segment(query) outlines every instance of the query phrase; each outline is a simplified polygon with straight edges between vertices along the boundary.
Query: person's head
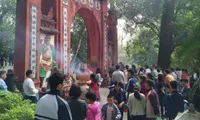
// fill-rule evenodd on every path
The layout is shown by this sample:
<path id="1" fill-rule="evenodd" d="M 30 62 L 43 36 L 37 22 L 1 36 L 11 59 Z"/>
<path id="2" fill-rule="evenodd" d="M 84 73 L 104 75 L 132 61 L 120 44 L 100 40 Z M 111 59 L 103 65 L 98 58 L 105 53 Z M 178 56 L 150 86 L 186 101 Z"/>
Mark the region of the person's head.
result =
<path id="1" fill-rule="evenodd" d="M 153 80 L 154 79 L 152 74 L 150 73 L 147 74 L 148 79 Z"/>
<path id="2" fill-rule="evenodd" d="M 114 102 L 114 96 L 111 94 L 110 93 L 107 97 L 107 101 L 110 106 L 112 106 Z"/>
<path id="3" fill-rule="evenodd" d="M 100 73 L 101 75 L 101 69 L 99 68 L 96 69 L 96 74 Z"/>
<path id="4" fill-rule="evenodd" d="M 181 84 L 182 87 L 186 87 L 188 83 L 188 80 L 186 79 L 182 79 L 180 80 Z"/>
<path id="5" fill-rule="evenodd" d="M 116 65 L 116 70 L 119 70 L 120 68 L 120 66 L 118 65 Z"/>
<path id="6" fill-rule="evenodd" d="M 125 67 L 127 71 L 129 68 L 129 66 L 127 65 Z"/>
<path id="7" fill-rule="evenodd" d="M 56 73 L 54 72 L 58 72 L 58 68 L 57 67 L 53 67 L 51 70 L 51 74 Z"/>
<path id="8" fill-rule="evenodd" d="M 134 85 L 134 90 L 138 91 L 139 92 L 141 88 L 141 86 L 139 82 L 136 82 Z"/>
<path id="9" fill-rule="evenodd" d="M 134 65 L 132 65 L 132 69 L 136 69 L 136 66 Z"/>
<path id="10" fill-rule="evenodd" d="M 134 70 L 133 69 L 129 69 L 128 72 L 128 78 L 132 78 L 130 77 L 134 76 Z"/>
<path id="11" fill-rule="evenodd" d="M 168 93 L 172 91 L 170 91 L 170 87 L 167 83 L 166 88 L 166 92 L 168 92 Z"/>
<path id="12" fill-rule="evenodd" d="M 170 73 L 176 72 L 175 71 L 175 69 L 174 68 L 170 68 Z"/>
<path id="13" fill-rule="evenodd" d="M 33 78 L 33 71 L 31 70 L 27 70 L 26 73 L 26 77 L 29 78 Z"/>
<path id="14" fill-rule="evenodd" d="M 150 67 L 148 66 L 147 64 L 145 67 L 146 69 Z"/>
<path id="15" fill-rule="evenodd" d="M 145 84 L 145 87 L 148 89 L 152 89 L 153 88 L 155 84 L 154 81 L 150 80 L 147 80 Z"/>
<path id="16" fill-rule="evenodd" d="M 76 84 L 72 84 L 72 85 L 69 91 L 69 96 L 72 97 L 79 98 L 80 97 L 82 92 L 80 86 Z"/>
<path id="17" fill-rule="evenodd" d="M 140 72 L 144 72 L 144 68 L 142 68 L 144 67 L 140 68 Z"/>
<path id="18" fill-rule="evenodd" d="M 134 95 L 137 100 L 141 100 L 140 92 L 141 86 L 138 82 L 134 85 L 134 91 L 135 89 Z"/>
<path id="19" fill-rule="evenodd" d="M 147 79 L 148 78 L 144 75 L 140 76 L 140 78 L 141 82 L 145 82 Z"/>
<path id="20" fill-rule="evenodd" d="M 46 35 L 44 39 L 44 42 L 46 45 L 50 45 L 50 41 L 51 39 L 50 35 Z"/>
<path id="21" fill-rule="evenodd" d="M 156 68 L 155 64 L 154 66 L 153 64 L 151 67 L 152 70 L 155 70 Z"/>
<path id="22" fill-rule="evenodd" d="M 161 72 L 160 68 L 158 68 L 157 71 L 159 74 Z"/>
<path id="23" fill-rule="evenodd" d="M 6 79 L 7 75 L 6 76 L 6 71 L 0 71 L 0 78 L 4 80 Z"/>
<path id="24" fill-rule="evenodd" d="M 56 72 L 52 74 L 48 79 L 50 87 L 50 91 L 55 92 L 55 91 L 59 91 L 63 89 L 63 82 L 65 78 L 65 75 L 59 72 Z"/>
<path id="25" fill-rule="evenodd" d="M 15 73 L 14 72 L 12 69 L 8 69 L 10 70 L 7 70 L 7 76 L 14 76 Z"/>
<path id="26" fill-rule="evenodd" d="M 165 76 L 166 75 L 170 74 L 170 70 L 166 69 L 164 72 Z"/>
<path id="27" fill-rule="evenodd" d="M 85 96 L 87 103 L 90 103 L 88 104 L 94 103 L 97 99 L 97 97 L 95 93 L 93 92 L 87 92 L 85 95 Z"/>
<path id="28" fill-rule="evenodd" d="M 187 74 L 187 69 L 182 69 L 182 73 Z"/>
<path id="29" fill-rule="evenodd" d="M 158 80 L 159 82 L 163 82 L 164 77 L 163 74 L 158 74 Z"/>
<path id="30" fill-rule="evenodd" d="M 115 89 L 116 91 L 120 91 L 123 84 L 121 83 L 123 82 L 118 82 L 116 81 L 114 85 L 115 85 Z"/>
<path id="31" fill-rule="evenodd" d="M 91 74 L 90 77 L 90 78 L 93 82 L 97 83 L 96 75 L 95 74 Z"/>
<path id="32" fill-rule="evenodd" d="M 172 81 L 171 80 L 170 85 L 172 89 L 172 91 L 175 90 L 177 90 L 178 84 L 176 81 Z"/>
<path id="33" fill-rule="evenodd" d="M 176 71 L 181 71 L 181 69 L 180 68 L 176 68 Z"/>

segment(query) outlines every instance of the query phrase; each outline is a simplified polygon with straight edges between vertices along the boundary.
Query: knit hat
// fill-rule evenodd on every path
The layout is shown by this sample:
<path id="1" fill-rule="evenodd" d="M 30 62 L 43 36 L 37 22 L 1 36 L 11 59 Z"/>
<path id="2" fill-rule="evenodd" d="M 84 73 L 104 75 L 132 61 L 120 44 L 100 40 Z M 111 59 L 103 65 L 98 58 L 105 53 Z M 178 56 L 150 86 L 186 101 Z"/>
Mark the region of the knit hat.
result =
<path id="1" fill-rule="evenodd" d="M 141 87 L 140 83 L 136 82 L 138 83 L 135 83 L 135 86 L 140 88 Z"/>

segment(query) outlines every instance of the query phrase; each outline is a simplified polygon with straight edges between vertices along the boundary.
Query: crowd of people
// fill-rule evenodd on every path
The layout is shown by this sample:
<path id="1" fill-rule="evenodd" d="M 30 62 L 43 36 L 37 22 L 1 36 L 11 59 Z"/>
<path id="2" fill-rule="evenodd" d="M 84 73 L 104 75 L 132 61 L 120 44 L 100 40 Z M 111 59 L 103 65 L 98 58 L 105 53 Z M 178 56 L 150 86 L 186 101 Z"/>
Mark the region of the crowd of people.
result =
<path id="1" fill-rule="evenodd" d="M 4 70 L 5 66 L 13 66 L 13 62 L 15 61 L 13 61 L 14 57 L 14 51 L 11 51 L 8 55 L 6 51 L 0 51 L 0 68 L 3 68 Z"/>
<path id="2" fill-rule="evenodd" d="M 111 68 L 112 72 L 110 71 L 109 89 L 109 93 L 107 96 L 107 102 L 101 107 L 100 103 L 101 97 L 99 90 L 103 81 L 100 68 L 97 68 L 96 73 L 92 73 L 90 76 L 91 81 L 89 84 L 88 82 L 89 88 L 86 94 L 84 94 L 84 98 L 80 97 L 83 93 L 79 84 L 72 83 L 71 87 L 69 91 L 69 97 L 65 99 L 61 95 L 65 86 L 64 82 L 68 80 L 66 76 L 61 72 L 59 70 L 53 71 L 48 79 L 48 85 L 50 90 L 44 94 L 43 89 L 45 88 L 36 88 L 33 80 L 33 70 L 26 70 L 26 78 L 23 83 L 24 99 L 29 99 L 32 103 L 36 103 L 35 118 L 37 120 L 123 120 L 124 116 L 124 112 L 128 112 L 127 120 L 157 120 L 158 118 L 172 120 L 176 117 L 178 113 L 188 109 L 188 97 L 190 89 L 199 78 L 199 72 L 194 73 L 191 77 L 187 74 L 187 70 L 183 70 L 179 69 L 174 70 L 173 68 L 165 70 L 161 70 L 154 65 L 150 67 L 146 66 L 138 69 L 134 66 L 130 69 L 127 64 L 124 68 L 122 64 L 120 64 L 115 66 L 115 68 Z M 13 70 L 8 70 L 8 72 L 0 71 L 0 90 L 6 92 L 8 91 L 13 92 L 16 88 L 14 84 L 15 79 Z M 42 95 L 38 96 L 38 93 L 43 93 Z"/>
<path id="3" fill-rule="evenodd" d="M 121 103 L 123 104 L 127 103 L 129 110 L 129 114 L 128 116 L 129 120 L 155 120 L 159 117 L 164 118 L 171 120 L 175 119 L 178 113 L 188 109 L 189 105 L 188 101 L 190 88 L 192 88 L 199 78 L 199 71 L 195 72 L 191 77 L 187 74 L 187 69 L 181 69 L 183 70 L 177 68 L 176 70 L 172 68 L 164 70 L 159 69 L 154 65 L 150 67 L 146 66 L 147 67 L 142 67 L 138 69 L 133 65 L 130 70 L 128 65 L 124 66 L 123 64 L 116 65 L 116 68 L 111 72 L 110 73 L 111 79 L 110 84 L 115 90 L 119 89 L 120 85 L 120 92 L 113 92 L 116 100 L 116 104 L 118 105 L 119 109 L 121 109 Z M 122 115 L 123 118 L 123 110 L 120 110 Z M 122 96 L 126 96 L 126 100 Z M 197 111 L 200 108 L 196 107 Z M 118 96 L 121 96 L 120 100 Z M 120 101 L 123 100 L 123 102 Z"/>

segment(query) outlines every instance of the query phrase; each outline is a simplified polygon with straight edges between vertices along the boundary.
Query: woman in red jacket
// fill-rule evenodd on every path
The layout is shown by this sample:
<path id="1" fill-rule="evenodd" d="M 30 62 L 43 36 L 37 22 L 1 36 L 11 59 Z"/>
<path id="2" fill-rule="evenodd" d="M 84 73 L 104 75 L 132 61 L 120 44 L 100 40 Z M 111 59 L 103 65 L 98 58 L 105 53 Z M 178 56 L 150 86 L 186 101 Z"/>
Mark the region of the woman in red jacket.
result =
<path id="1" fill-rule="evenodd" d="M 90 90 L 91 90 L 96 94 L 97 98 L 97 100 L 100 100 L 100 95 L 99 91 L 98 82 L 96 78 L 95 74 L 91 74 L 90 76 L 91 82 L 89 85 L 90 86 Z"/>

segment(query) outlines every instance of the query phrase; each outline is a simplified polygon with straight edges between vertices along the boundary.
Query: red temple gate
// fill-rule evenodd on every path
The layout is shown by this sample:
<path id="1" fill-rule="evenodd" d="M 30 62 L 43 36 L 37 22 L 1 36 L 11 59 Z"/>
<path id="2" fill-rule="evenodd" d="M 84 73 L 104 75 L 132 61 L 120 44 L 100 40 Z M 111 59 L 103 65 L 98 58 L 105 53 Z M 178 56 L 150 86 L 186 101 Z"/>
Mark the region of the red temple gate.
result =
<path id="1" fill-rule="evenodd" d="M 48 74 L 48 70 L 56 64 L 59 69 L 63 70 L 65 74 L 69 74 L 70 66 L 70 56 L 71 36 L 70 31 L 72 22 L 76 13 L 78 13 L 84 20 L 88 33 L 88 63 L 89 67 L 93 70 L 98 67 L 100 67 L 104 73 L 111 64 L 117 64 L 117 19 L 115 15 L 109 12 L 107 7 L 108 3 L 107 0 L 18 0 L 17 4 L 16 33 L 15 46 L 14 69 L 20 81 L 23 81 L 25 78 L 25 71 L 29 69 L 33 70 L 35 74 L 34 76 L 39 84 L 39 77 L 46 77 L 42 74 Z"/>

